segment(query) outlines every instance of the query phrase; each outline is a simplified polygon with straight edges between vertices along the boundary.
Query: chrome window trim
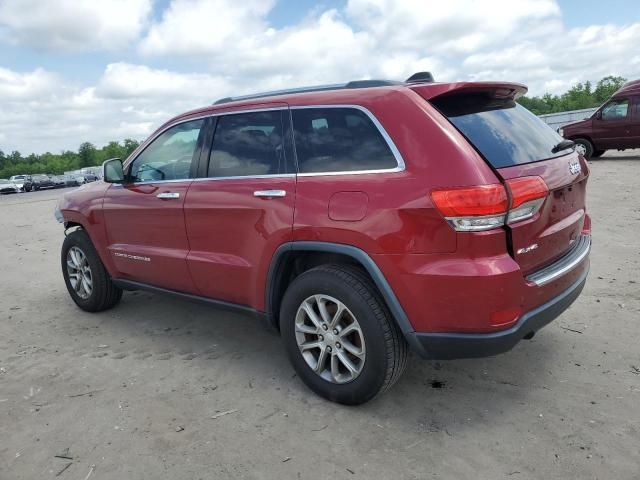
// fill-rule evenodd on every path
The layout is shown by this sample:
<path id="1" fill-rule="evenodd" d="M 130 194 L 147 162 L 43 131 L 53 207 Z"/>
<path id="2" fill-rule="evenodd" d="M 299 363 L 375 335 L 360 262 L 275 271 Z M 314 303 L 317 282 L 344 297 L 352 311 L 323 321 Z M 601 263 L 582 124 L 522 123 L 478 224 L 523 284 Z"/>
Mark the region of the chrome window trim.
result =
<path id="1" fill-rule="evenodd" d="M 371 169 L 347 171 L 313 172 L 302 173 L 298 172 L 298 176 L 302 177 L 325 176 L 348 175 L 374 174 L 385 173 L 393 173 L 405 171 L 406 166 L 404 160 L 399 150 L 388 133 L 372 112 L 365 107 L 353 104 L 327 104 L 323 105 L 290 106 L 290 110 L 317 109 L 343 108 L 354 109 L 358 110 L 365 114 L 372 122 L 382 136 L 393 155 L 397 163 L 396 167 L 385 169 Z M 295 129 L 294 131 L 294 147 L 295 145 Z"/>
<path id="2" fill-rule="evenodd" d="M 185 182 L 193 182 L 196 178 L 185 178 L 183 179 L 174 179 L 168 180 L 148 181 L 139 182 L 121 183 L 112 183 L 112 188 L 134 187 L 139 185 L 158 184 L 167 184 Z"/>
<path id="3" fill-rule="evenodd" d="M 296 177 L 296 173 L 290 173 L 286 174 L 272 174 L 256 175 L 238 176 L 216 177 L 202 177 L 191 179 L 195 182 L 210 181 L 237 180 L 244 179 L 257 179 L 280 178 L 292 178 Z"/>
<path id="4" fill-rule="evenodd" d="M 372 122 L 382 136 L 397 162 L 397 166 L 392 168 L 345 171 L 315 172 L 288 174 L 257 175 L 225 177 L 201 177 L 159 181 L 137 182 L 130 184 L 135 185 L 170 183 L 186 181 L 225 180 L 272 178 L 288 178 L 297 176 L 302 177 L 352 175 L 394 173 L 403 172 L 407 167 L 399 150 L 386 130 L 371 111 L 361 105 L 349 104 L 320 104 L 316 105 L 294 106 L 287 107 L 281 106 L 219 112 L 210 112 L 206 114 L 181 120 L 173 123 L 158 131 L 145 142 L 144 150 L 136 151 L 125 161 L 123 168 L 125 169 L 140 156 L 152 142 L 169 129 L 180 124 L 207 118 L 227 115 L 273 111 L 333 108 L 346 108 L 359 110 L 365 114 Z M 292 117 L 290 123 L 293 125 Z M 296 171 L 298 169 L 296 160 Z"/>
<path id="5" fill-rule="evenodd" d="M 530 274 L 526 278 L 527 281 L 533 283 L 538 286 L 544 285 L 560 277 L 580 264 L 589 253 L 591 248 L 591 237 L 588 235 L 581 235 L 578 239 L 575 246 L 571 250 L 558 260 L 544 268 Z"/>

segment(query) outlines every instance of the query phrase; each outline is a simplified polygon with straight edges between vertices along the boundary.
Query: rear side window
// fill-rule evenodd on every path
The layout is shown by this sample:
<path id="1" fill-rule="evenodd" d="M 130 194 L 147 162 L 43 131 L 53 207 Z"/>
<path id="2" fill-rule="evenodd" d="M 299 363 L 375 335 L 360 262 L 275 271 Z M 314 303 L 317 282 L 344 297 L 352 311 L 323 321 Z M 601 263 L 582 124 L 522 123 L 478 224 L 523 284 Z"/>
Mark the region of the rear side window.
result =
<path id="1" fill-rule="evenodd" d="M 214 136 L 213 146 L 208 167 L 208 177 L 224 177 L 270 175 L 285 173 L 285 160 L 283 148 L 283 137 L 282 110 L 260 112 L 236 114 L 219 117 Z"/>
<path id="2" fill-rule="evenodd" d="M 365 113 L 355 108 L 337 108 L 304 108 L 292 110 L 293 126 L 299 173 L 318 173 L 394 169 L 398 164 L 389 146 L 376 126 Z"/>
<path id="3" fill-rule="evenodd" d="M 564 150 L 553 154 L 552 150 L 563 139 L 538 117 L 511 99 L 498 99 L 476 94 L 477 95 L 456 95 L 438 98 L 431 101 L 483 156 L 495 168 L 501 168 L 543 160 L 567 154 L 571 150 Z"/>

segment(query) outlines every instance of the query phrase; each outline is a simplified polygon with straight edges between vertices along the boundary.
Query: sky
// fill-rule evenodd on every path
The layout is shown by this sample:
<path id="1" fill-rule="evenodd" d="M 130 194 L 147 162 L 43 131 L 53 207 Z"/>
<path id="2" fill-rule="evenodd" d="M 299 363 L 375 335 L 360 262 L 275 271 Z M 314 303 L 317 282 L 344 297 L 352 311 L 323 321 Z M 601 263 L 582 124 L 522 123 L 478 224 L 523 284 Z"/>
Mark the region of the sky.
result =
<path id="1" fill-rule="evenodd" d="M 101 146 L 112 140 L 143 139 L 172 115 L 207 105 L 222 97 L 286 88 L 372 78 L 405 79 L 416 71 L 430 70 L 438 81 L 471 80 L 504 80 L 525 83 L 532 95 L 563 92 L 576 82 L 595 81 L 607 75 L 621 75 L 630 79 L 640 78 L 640 5 L 637 0 L 381 0 L 209 0 L 0 0 L 0 151 L 19 150 L 22 154 L 76 150 L 84 140 Z"/>

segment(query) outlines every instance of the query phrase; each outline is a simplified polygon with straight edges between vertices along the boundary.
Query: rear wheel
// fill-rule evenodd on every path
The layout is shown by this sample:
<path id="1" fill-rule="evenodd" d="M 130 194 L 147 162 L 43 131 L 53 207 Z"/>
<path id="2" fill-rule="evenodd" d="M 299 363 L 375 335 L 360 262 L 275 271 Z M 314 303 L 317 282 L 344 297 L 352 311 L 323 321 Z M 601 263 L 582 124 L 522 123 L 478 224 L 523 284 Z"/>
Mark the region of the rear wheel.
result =
<path id="1" fill-rule="evenodd" d="M 68 292 L 75 303 L 84 311 L 97 312 L 111 308 L 119 302 L 122 296 L 122 290 L 115 285 L 103 265 L 88 235 L 82 230 L 77 230 L 66 236 L 62 247 L 61 258 L 63 275 Z"/>
<path id="2" fill-rule="evenodd" d="M 592 154 L 592 158 L 597 158 L 602 156 L 606 151 L 607 150 L 594 150 Z"/>
<path id="3" fill-rule="evenodd" d="M 289 357 L 300 378 L 316 393 L 328 399 L 339 403 L 355 405 L 369 401 L 379 393 L 388 389 L 397 381 L 406 366 L 407 344 L 369 278 L 357 268 L 343 265 L 327 265 L 312 269 L 298 276 L 288 288 L 283 299 L 280 320 L 281 334 Z"/>
<path id="4" fill-rule="evenodd" d="M 592 157 L 594 153 L 594 148 L 592 144 L 588 139 L 582 138 L 578 138 L 574 140 L 576 147 L 576 151 L 583 156 L 588 159 Z"/>

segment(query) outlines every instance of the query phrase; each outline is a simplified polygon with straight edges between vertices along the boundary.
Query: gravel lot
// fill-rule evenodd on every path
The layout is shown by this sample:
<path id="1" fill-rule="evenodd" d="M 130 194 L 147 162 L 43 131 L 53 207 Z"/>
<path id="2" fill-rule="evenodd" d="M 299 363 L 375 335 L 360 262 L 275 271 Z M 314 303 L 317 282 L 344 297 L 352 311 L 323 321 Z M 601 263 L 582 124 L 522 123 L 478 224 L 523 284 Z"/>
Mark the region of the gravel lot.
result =
<path id="1" fill-rule="evenodd" d="M 508 354 L 488 359 L 450 362 L 439 365 L 412 358 L 404 376 L 392 391 L 361 407 L 341 407 L 316 397 L 297 379 L 284 354 L 279 338 L 252 319 L 179 300 L 140 292 L 126 293 L 119 307 L 97 315 L 78 310 L 67 295 L 60 271 L 59 250 L 64 233 L 52 216 L 59 190 L 0 197 L 0 265 L 0 479 L 193 479 L 204 478 L 399 479 L 410 478 L 501 479 L 640 479 L 640 274 L 640 157 L 615 153 L 593 162 L 588 204 L 595 225 L 591 275 L 583 294 L 573 307 L 529 342 L 523 342 Z"/>

